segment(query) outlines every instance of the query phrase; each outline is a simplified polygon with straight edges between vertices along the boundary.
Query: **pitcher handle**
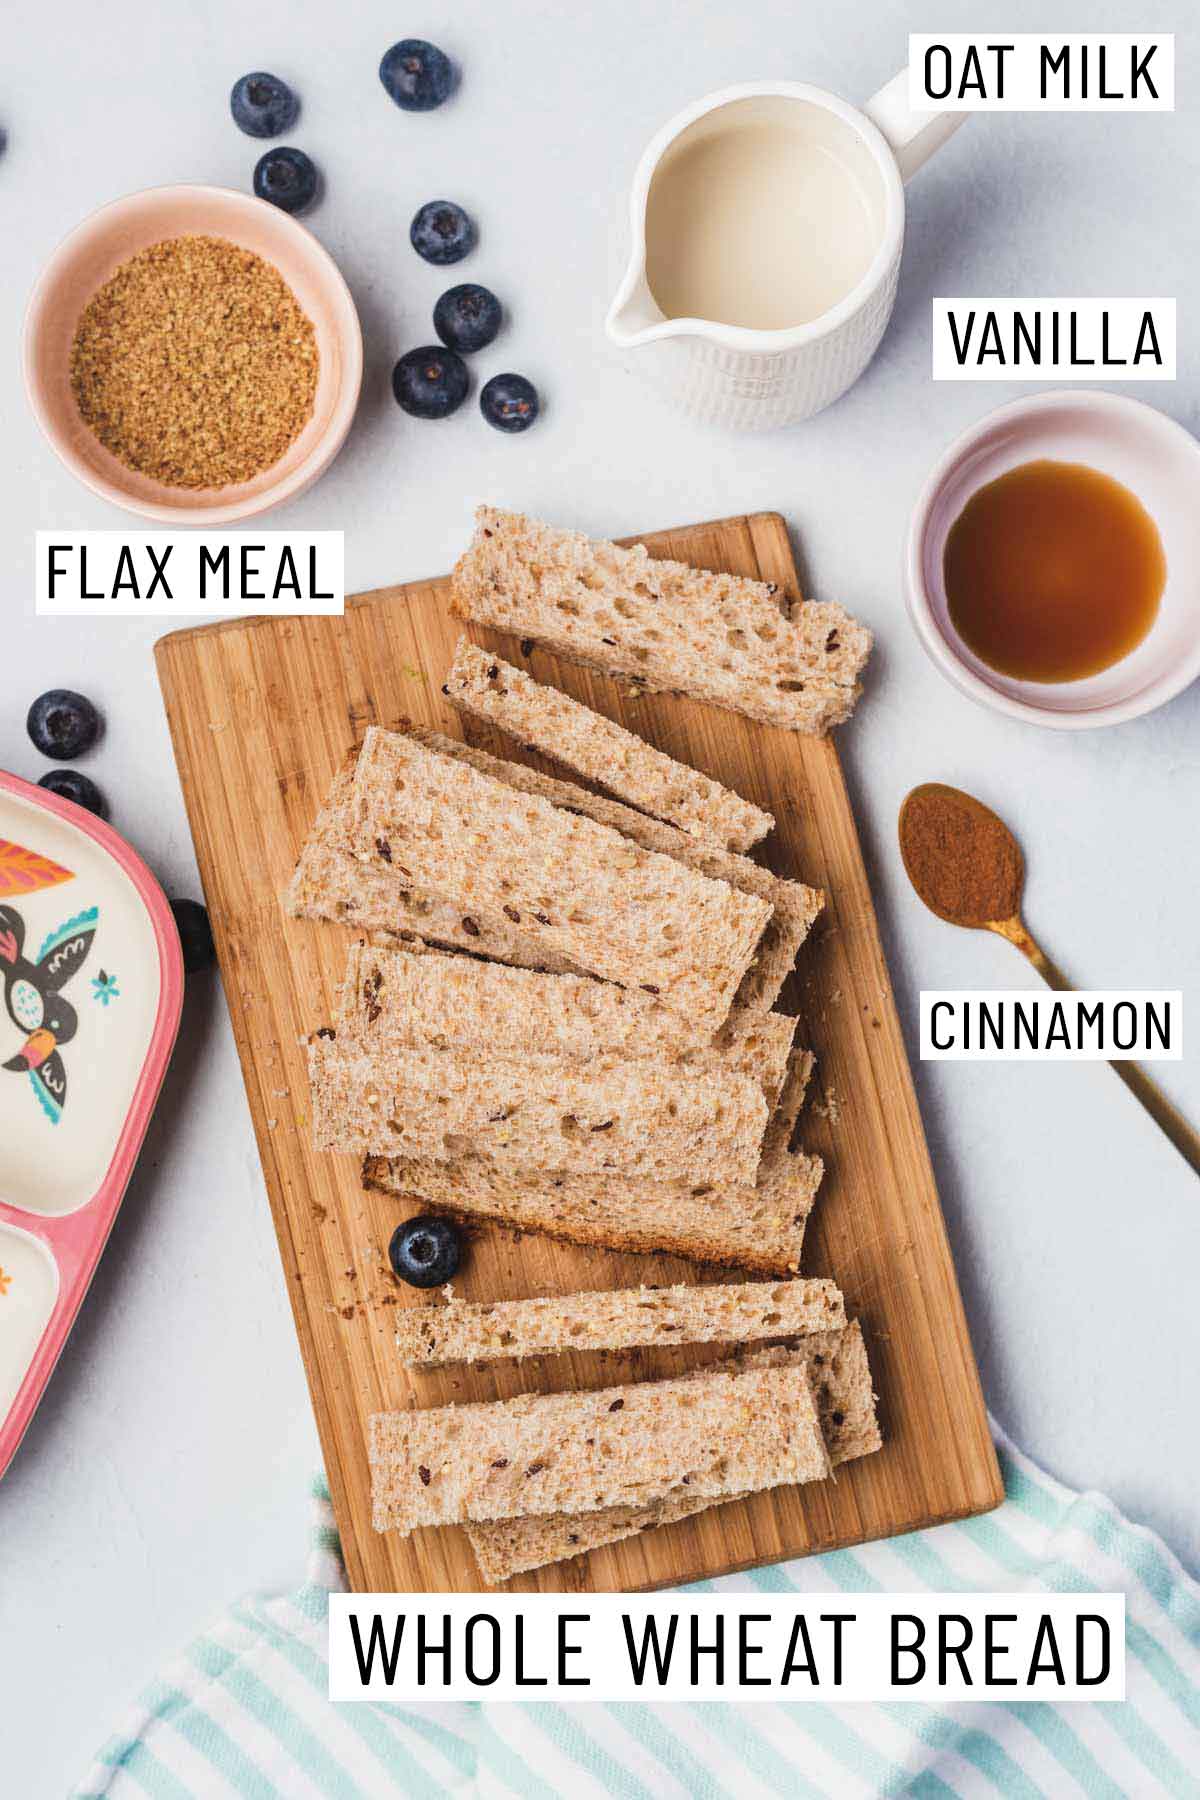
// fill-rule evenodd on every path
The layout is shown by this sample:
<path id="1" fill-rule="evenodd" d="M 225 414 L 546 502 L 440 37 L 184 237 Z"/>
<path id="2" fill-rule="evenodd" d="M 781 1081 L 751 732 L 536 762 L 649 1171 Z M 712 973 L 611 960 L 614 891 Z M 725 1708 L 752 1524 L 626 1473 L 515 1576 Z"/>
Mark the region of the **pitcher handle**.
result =
<path id="1" fill-rule="evenodd" d="M 865 104 L 863 110 L 885 137 L 896 159 L 902 180 L 906 183 L 961 125 L 968 114 L 961 111 L 913 111 L 908 104 L 908 69 L 903 69 Z"/>

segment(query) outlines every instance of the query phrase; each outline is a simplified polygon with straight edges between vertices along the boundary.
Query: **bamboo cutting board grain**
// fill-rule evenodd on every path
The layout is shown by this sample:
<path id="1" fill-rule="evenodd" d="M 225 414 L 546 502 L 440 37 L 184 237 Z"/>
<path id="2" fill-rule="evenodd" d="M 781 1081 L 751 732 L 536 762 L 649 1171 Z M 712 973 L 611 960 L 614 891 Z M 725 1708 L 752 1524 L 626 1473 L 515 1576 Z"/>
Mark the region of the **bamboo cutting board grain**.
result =
<path id="1" fill-rule="evenodd" d="M 277 899 L 334 771 L 368 725 L 410 718 L 460 736 L 464 725 L 439 692 L 460 628 L 449 617 L 446 581 L 386 589 L 348 600 L 344 618 L 247 619 L 176 632 L 156 646 L 159 672 L 350 1579 L 358 1590 L 475 1590 L 481 1585 L 463 1532 L 421 1530 L 405 1541 L 371 1531 L 365 1420 L 371 1412 L 664 1375 L 722 1355 L 721 1347 L 562 1356 L 468 1370 L 404 1371 L 393 1350 L 395 1308 L 430 1302 L 391 1277 L 386 1245 L 397 1222 L 420 1207 L 361 1192 L 353 1159 L 314 1155 L 309 1145 L 306 1071 L 300 1037 L 329 1019 L 351 932 L 283 916 Z M 759 1495 L 521 1578 L 513 1586 L 541 1590 L 638 1589 L 693 1580 L 981 1512 L 1003 1494 L 836 744 L 804 738 L 673 696 L 631 696 L 627 688 L 490 633 L 472 635 L 772 811 L 779 822 L 763 848 L 772 868 L 824 888 L 828 907 L 783 998 L 819 1061 L 802 1137 L 828 1168 L 805 1245 L 805 1273 L 834 1276 L 866 1330 L 886 1439 L 882 1453 L 843 1468 L 835 1482 Z M 502 1298 L 717 1276 L 674 1258 L 610 1254 L 480 1225 L 455 1288 L 464 1298 Z M 651 552 L 797 589 L 786 527 L 770 513 L 644 537 Z M 473 740 L 511 755 L 513 746 L 472 725 Z"/>

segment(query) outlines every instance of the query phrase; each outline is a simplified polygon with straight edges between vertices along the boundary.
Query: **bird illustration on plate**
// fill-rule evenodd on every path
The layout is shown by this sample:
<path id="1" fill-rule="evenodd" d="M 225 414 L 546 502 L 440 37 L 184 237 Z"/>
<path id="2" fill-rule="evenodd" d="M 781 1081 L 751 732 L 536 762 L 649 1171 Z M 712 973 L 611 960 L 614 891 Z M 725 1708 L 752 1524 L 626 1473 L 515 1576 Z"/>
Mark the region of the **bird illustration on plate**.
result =
<path id="1" fill-rule="evenodd" d="M 26 1038 L 19 1051 L 2 1065 L 5 1070 L 28 1075 L 42 1108 L 53 1123 L 59 1122 L 67 1095 L 67 1072 L 60 1048 L 74 1038 L 79 1024 L 76 1009 L 61 991 L 87 959 L 93 945 L 100 911 L 94 906 L 71 917 L 45 938 L 34 959 L 24 955 L 25 923 L 20 913 L 12 906 L 0 905 L 0 973 L 3 977 L 6 1013 Z"/>

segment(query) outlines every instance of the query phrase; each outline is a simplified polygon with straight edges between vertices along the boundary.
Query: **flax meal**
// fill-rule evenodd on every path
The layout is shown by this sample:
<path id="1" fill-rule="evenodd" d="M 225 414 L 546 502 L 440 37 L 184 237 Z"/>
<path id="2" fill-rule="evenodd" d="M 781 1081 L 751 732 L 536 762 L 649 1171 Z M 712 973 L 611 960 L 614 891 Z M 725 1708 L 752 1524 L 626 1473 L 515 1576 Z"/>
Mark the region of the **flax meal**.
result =
<path id="1" fill-rule="evenodd" d="M 106 448 L 128 467 L 170 486 L 191 489 L 225 486 L 250 480 L 279 460 L 312 415 L 319 361 L 314 329 L 276 268 L 257 255 L 221 238 L 197 235 L 164 240 L 126 260 L 89 302 L 80 319 L 71 352 L 71 387 L 84 420 Z"/>

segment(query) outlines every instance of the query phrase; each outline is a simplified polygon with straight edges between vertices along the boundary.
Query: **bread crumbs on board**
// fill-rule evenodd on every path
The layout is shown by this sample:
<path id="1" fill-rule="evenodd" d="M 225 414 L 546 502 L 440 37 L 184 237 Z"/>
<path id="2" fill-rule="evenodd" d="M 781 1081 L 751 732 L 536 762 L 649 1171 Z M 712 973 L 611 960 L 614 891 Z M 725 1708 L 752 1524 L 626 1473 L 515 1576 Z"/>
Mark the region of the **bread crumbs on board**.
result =
<path id="1" fill-rule="evenodd" d="M 279 460 L 312 416 L 320 361 L 313 326 L 279 272 L 263 258 L 224 239 L 199 235 L 164 239 L 126 260 L 90 300 L 77 326 L 71 354 L 71 387 L 84 422 L 124 465 L 171 487 L 218 488 L 253 479 Z"/>

